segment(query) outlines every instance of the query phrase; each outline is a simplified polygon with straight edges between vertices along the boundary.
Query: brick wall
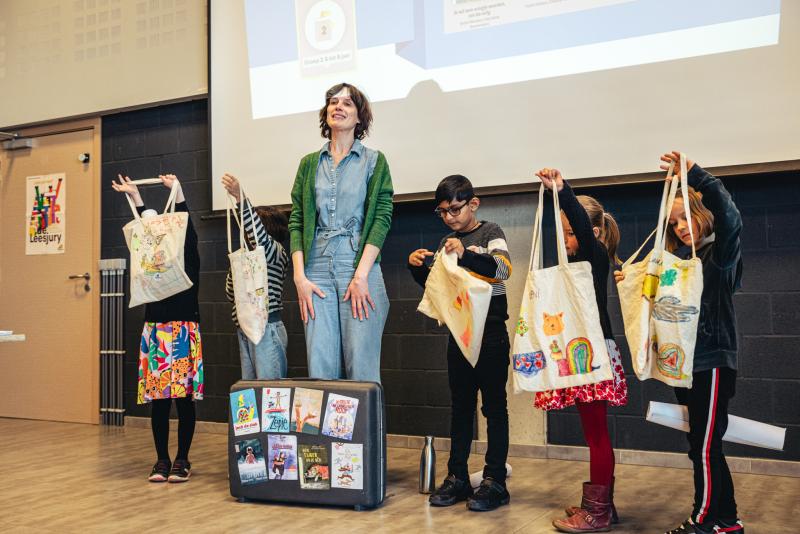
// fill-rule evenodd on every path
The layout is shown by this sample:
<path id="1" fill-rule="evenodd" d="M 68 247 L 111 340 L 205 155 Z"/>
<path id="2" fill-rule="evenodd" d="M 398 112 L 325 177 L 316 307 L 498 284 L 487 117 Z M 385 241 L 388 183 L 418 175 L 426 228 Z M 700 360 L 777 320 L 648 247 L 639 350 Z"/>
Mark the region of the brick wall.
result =
<path id="1" fill-rule="evenodd" d="M 238 344 L 230 318 L 230 306 L 224 295 L 224 284 L 228 263 L 224 219 L 211 217 L 210 179 L 208 161 L 208 122 L 206 101 L 202 100 L 107 116 L 103 121 L 102 212 L 102 258 L 129 257 L 120 228 L 131 219 L 130 209 L 123 196 L 111 190 L 111 181 L 120 173 L 139 178 L 171 172 L 180 177 L 199 238 L 201 269 L 199 293 L 206 383 L 206 398 L 197 404 L 198 419 L 210 421 L 226 421 L 228 416 L 228 389 L 240 376 Z M 442 230 L 427 208 L 421 213 L 418 205 L 398 206 L 392 230 L 383 253 L 383 268 L 388 293 L 392 303 L 383 341 L 382 374 L 386 392 L 389 432 L 396 433 L 447 435 L 448 431 L 449 402 L 444 352 L 447 335 L 432 322 L 415 312 L 421 293 L 404 267 L 409 247 L 436 246 Z M 148 407 L 136 405 L 136 387 L 138 348 L 144 310 L 143 306 L 126 310 L 124 392 L 127 415 L 148 415 Z M 295 292 L 290 275 L 285 286 L 285 308 L 283 316 L 289 335 L 289 377 L 307 376 L 305 345 Z M 159 209 L 166 200 L 166 188 L 148 187 L 141 190 L 146 203 Z"/>
<path id="2" fill-rule="evenodd" d="M 795 184 L 798 175 L 762 175 L 726 179 L 744 216 L 744 287 L 736 299 L 741 345 L 741 369 L 731 413 L 789 427 L 785 454 L 741 446 L 728 446 L 729 454 L 800 460 L 800 238 L 800 189 Z M 224 296 L 224 279 L 227 266 L 224 218 L 209 218 L 211 206 L 208 159 L 208 120 L 205 100 L 107 116 L 103 121 L 103 258 L 128 257 L 120 228 L 131 218 L 126 201 L 110 189 L 110 182 L 119 172 L 138 179 L 172 171 L 181 178 L 199 237 L 201 260 L 200 299 L 206 373 L 206 399 L 197 404 L 200 420 L 224 421 L 228 418 L 227 390 L 239 377 L 238 347 L 230 318 L 230 307 Z M 446 436 L 449 431 L 449 395 L 445 360 L 446 332 L 415 311 L 422 293 L 404 267 L 408 252 L 419 247 L 435 248 L 446 229 L 432 215 L 430 202 L 396 204 L 392 229 L 384 247 L 382 267 L 392 309 L 383 336 L 382 371 L 390 433 Z M 685 441 L 679 433 L 643 421 L 647 400 L 674 401 L 670 389 L 654 381 L 638 382 L 626 362 L 631 398 L 629 406 L 612 410 L 610 422 L 615 447 L 675 451 L 685 450 Z M 651 210 L 660 193 L 656 184 L 600 187 L 580 191 L 597 197 L 617 216 L 623 236 L 621 256 L 629 255 L 655 224 Z M 147 415 L 147 407 L 136 406 L 137 351 L 144 307 L 127 310 L 125 325 L 126 354 L 125 401 L 128 415 Z M 284 321 L 289 333 L 289 376 L 305 376 L 305 344 L 291 275 L 285 287 Z M 583 444 L 576 412 L 567 411 L 548 415 L 550 443 Z M 622 333 L 618 302 L 611 283 L 610 311 L 615 332 Z M 166 190 L 146 188 L 145 201 L 158 207 L 164 202 Z M 623 336 L 617 336 L 626 361 L 630 362 Z"/>
<path id="3" fill-rule="evenodd" d="M 800 460 L 800 190 L 797 172 L 734 177 L 723 179 L 743 215 L 743 287 L 735 297 L 740 352 L 736 394 L 730 405 L 729 413 L 787 427 L 785 453 L 726 443 L 726 452 L 731 455 Z M 640 382 L 633 376 L 628 348 L 624 337 L 618 297 L 613 283 L 609 283 L 609 311 L 617 341 L 621 348 L 628 381 L 630 399 L 627 406 L 610 409 L 609 425 L 614 446 L 620 448 L 671 451 L 684 451 L 689 449 L 682 436 L 673 430 L 646 422 L 643 417 L 649 401 L 675 402 L 672 389 L 654 380 Z M 581 188 L 578 193 L 594 196 L 617 218 L 622 236 L 619 256 L 625 260 L 653 230 L 657 214 L 652 214 L 660 196 L 661 184 L 641 184 L 615 187 Z M 548 415 L 548 439 L 551 443 L 577 445 L 584 444 L 577 413 L 573 409 Z"/>

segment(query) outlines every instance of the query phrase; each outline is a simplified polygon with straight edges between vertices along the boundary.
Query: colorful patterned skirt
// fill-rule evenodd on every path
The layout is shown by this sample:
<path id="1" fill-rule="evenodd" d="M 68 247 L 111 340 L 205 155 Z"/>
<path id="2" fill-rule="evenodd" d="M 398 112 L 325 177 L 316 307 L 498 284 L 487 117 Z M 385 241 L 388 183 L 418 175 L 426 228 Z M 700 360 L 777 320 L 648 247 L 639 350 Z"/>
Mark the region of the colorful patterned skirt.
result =
<path id="1" fill-rule="evenodd" d="M 137 403 L 144 404 L 152 400 L 191 397 L 195 400 L 202 400 L 204 389 L 203 380 L 204 376 L 201 337 L 198 322 L 174 321 L 165 323 L 145 322 L 140 343 L 140 347 Z"/>
<path id="2" fill-rule="evenodd" d="M 599 400 L 605 400 L 612 406 L 622 406 L 627 404 L 628 395 L 626 382 L 619 349 L 614 340 L 605 339 L 611 361 L 613 378 L 596 384 L 591 384 L 535 393 L 534 407 L 544 410 L 552 410 L 563 409 L 573 405 L 577 402 L 587 403 Z"/>

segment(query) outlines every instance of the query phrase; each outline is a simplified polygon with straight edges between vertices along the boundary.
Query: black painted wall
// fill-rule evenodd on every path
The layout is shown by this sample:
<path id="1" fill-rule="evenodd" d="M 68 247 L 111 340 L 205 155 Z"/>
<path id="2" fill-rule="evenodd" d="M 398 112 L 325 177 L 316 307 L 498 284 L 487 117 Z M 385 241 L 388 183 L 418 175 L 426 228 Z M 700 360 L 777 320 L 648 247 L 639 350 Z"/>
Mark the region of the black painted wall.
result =
<path id="1" fill-rule="evenodd" d="M 785 454 L 748 447 L 728 446 L 729 454 L 800 460 L 800 219 L 800 187 L 796 186 L 797 174 L 748 176 L 726 180 L 744 216 L 744 288 L 736 299 L 741 343 L 741 367 L 731 413 L 789 427 Z M 172 172 L 180 176 L 200 239 L 201 268 L 200 301 L 206 375 L 206 398 L 197 404 L 199 420 L 226 421 L 228 416 L 228 389 L 240 377 L 238 347 L 230 318 L 230 307 L 224 296 L 224 279 L 227 268 L 225 222 L 223 218 L 209 218 L 211 205 L 208 159 L 208 117 L 204 100 L 106 116 L 103 121 L 103 218 L 102 257 L 128 257 L 120 228 L 132 217 L 126 201 L 110 189 L 110 182 L 119 172 L 137 178 Z M 449 393 L 444 352 L 447 332 L 415 311 L 422 294 L 404 267 L 408 253 L 417 247 L 435 248 L 445 229 L 432 215 L 430 202 L 396 204 L 392 229 L 383 250 L 382 268 L 392 307 L 383 337 L 382 378 L 386 393 L 389 433 L 446 436 L 449 431 Z M 627 407 L 613 410 L 609 421 L 615 447 L 683 452 L 685 444 L 679 433 L 643 421 L 647 399 L 673 401 L 670 389 L 654 381 L 638 382 L 627 365 L 631 401 Z M 621 256 L 629 255 L 654 226 L 653 206 L 661 192 L 656 184 L 581 189 L 599 199 L 617 216 L 623 236 Z M 126 323 L 125 407 L 129 415 L 148 415 L 148 407 L 136 405 L 137 351 L 144 307 L 127 310 Z M 306 376 L 305 349 L 295 292 L 289 275 L 286 286 L 284 319 L 289 335 L 289 376 Z M 550 443 L 583 445 L 576 412 L 567 411 L 548 415 Z M 610 310 L 616 333 L 622 333 L 618 302 L 611 283 Z M 145 201 L 160 209 L 167 190 L 145 189 Z M 623 336 L 618 336 L 626 361 L 630 362 Z"/>
<path id="2" fill-rule="evenodd" d="M 735 297 L 739 343 L 739 367 L 735 396 L 730 405 L 730 414 L 787 427 L 785 453 L 726 443 L 726 454 L 800 461 L 800 189 L 797 172 L 734 177 L 723 179 L 743 215 L 743 286 Z M 610 409 L 609 425 L 614 446 L 618 448 L 672 451 L 685 451 L 689 449 L 683 437 L 673 430 L 646 422 L 643 417 L 649 401 L 676 402 L 671 388 L 654 380 L 642 382 L 636 379 L 631 368 L 630 355 L 624 336 L 618 296 L 614 284 L 609 282 L 609 310 L 617 342 L 622 350 L 629 391 L 629 404 L 624 407 Z M 594 196 L 617 218 L 622 235 L 619 257 L 627 259 L 655 227 L 656 210 L 662 184 L 647 184 L 607 187 L 579 188 L 579 193 Z M 573 410 L 548 413 L 548 439 L 551 444 L 584 445 L 577 412 Z"/>
<path id="3" fill-rule="evenodd" d="M 123 197 L 111 189 L 111 181 L 120 173 L 136 178 L 150 177 L 169 172 L 176 174 L 181 180 L 198 234 L 201 260 L 200 300 L 206 391 L 204 401 L 197 403 L 198 419 L 210 421 L 226 421 L 228 417 L 228 390 L 240 376 L 238 345 L 230 317 L 230 306 L 224 295 L 224 282 L 228 265 L 224 218 L 211 217 L 210 179 L 208 161 L 208 116 L 204 100 L 106 116 L 103 121 L 102 214 L 102 258 L 129 258 L 121 229 L 132 217 L 129 206 Z M 448 435 L 449 395 L 445 365 L 446 332 L 415 311 L 422 294 L 404 268 L 408 251 L 423 245 L 434 247 L 441 237 L 441 226 L 426 206 L 412 205 L 398 206 L 390 237 L 384 248 L 382 265 L 392 310 L 383 337 L 382 374 L 386 396 L 389 431 L 393 433 Z M 144 310 L 143 306 L 126 311 L 124 395 L 127 415 L 148 416 L 149 407 L 136 405 L 138 349 Z M 290 273 L 284 289 L 285 307 L 283 316 L 289 335 L 289 377 L 307 376 L 305 345 L 296 296 Z M 160 210 L 166 200 L 166 189 L 150 186 L 141 190 L 146 203 Z"/>

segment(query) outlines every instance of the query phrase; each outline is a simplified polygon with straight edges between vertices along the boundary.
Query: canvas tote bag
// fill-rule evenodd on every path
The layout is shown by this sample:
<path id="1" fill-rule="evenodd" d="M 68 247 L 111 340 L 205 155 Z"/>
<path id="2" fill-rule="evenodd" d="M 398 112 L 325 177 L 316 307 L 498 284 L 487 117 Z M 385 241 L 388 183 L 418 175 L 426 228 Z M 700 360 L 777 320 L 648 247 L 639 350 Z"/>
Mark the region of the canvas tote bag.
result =
<path id="1" fill-rule="evenodd" d="M 612 380 L 612 368 L 599 317 L 590 262 L 585 261 L 569 263 L 564 242 L 558 194 L 553 194 L 558 260 L 558 265 L 543 269 L 540 255 L 545 186 L 539 190 L 539 201 L 534 224 L 530 263 L 512 350 L 512 372 L 515 392 L 554 390 Z"/>
<path id="2" fill-rule="evenodd" d="M 130 297 L 129 307 L 162 300 L 192 287 L 193 283 L 184 270 L 184 247 L 189 215 L 187 212 L 175 212 L 175 199 L 180 182 L 175 179 L 163 214 L 141 219 L 132 198 L 125 194 L 135 218 L 122 228 L 131 257 L 130 280 Z M 130 183 L 137 185 L 162 184 L 161 179 L 137 179 Z"/>
<path id="3" fill-rule="evenodd" d="M 689 208 L 686 157 L 681 153 L 680 164 L 680 179 L 673 175 L 674 165 L 670 167 L 662 196 L 653 250 L 640 262 L 633 262 L 649 239 L 622 265 L 624 280 L 617 285 L 626 335 L 632 358 L 633 369 L 640 380 L 653 378 L 675 387 L 691 387 L 694 354 L 703 286 L 702 262 L 696 255 L 691 214 Z M 680 185 L 692 242 L 692 258 L 683 260 L 665 250 L 665 236 L 668 229 L 670 211 Z"/>
<path id="4" fill-rule="evenodd" d="M 446 325 L 468 362 L 475 368 L 479 358 L 484 328 L 491 297 L 492 289 L 490 284 L 473 276 L 466 270 L 457 264 L 458 259 L 456 252 L 446 253 L 439 251 L 435 256 L 433 265 L 426 281 L 424 295 L 418 307 L 418 311 Z"/>
<path id="5" fill-rule="evenodd" d="M 250 341 L 257 345 L 264 335 L 268 319 L 268 273 L 264 247 L 257 245 L 251 252 L 248 248 L 243 225 L 243 218 L 236 220 L 240 233 L 240 249 L 232 251 L 231 230 L 231 217 L 233 200 L 231 196 L 227 194 L 227 205 L 226 212 L 228 247 L 237 319 L 240 327 Z M 243 201 L 244 193 L 240 186 L 240 193 L 239 204 L 242 209 L 246 209 Z"/>

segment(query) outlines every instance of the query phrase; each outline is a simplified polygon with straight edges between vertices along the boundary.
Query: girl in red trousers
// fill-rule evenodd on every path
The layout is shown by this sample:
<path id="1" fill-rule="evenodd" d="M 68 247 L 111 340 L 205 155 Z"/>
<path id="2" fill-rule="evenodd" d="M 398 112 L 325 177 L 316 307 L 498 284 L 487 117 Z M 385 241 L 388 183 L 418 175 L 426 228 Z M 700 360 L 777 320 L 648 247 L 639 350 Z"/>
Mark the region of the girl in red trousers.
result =
<path id="1" fill-rule="evenodd" d="M 613 490 L 615 462 L 607 425 L 607 406 L 621 406 L 627 404 L 627 388 L 618 347 L 613 339 L 607 307 L 607 283 L 611 261 L 618 263 L 616 251 L 620 238 L 618 227 L 613 217 L 592 197 L 575 195 L 558 170 L 545 168 L 536 173 L 544 186 L 559 195 L 565 244 L 570 261 L 587 261 L 591 263 L 595 292 L 601 325 L 612 364 L 613 379 L 598 383 L 536 393 L 534 406 L 544 410 L 562 409 L 573 405 L 577 406 L 586 442 L 590 450 L 590 481 L 583 484 L 583 497 L 580 507 L 566 508 L 566 518 L 554 520 L 553 524 L 559 531 L 573 533 L 603 532 L 610 530 L 612 524 L 618 521 L 613 502 Z"/>

